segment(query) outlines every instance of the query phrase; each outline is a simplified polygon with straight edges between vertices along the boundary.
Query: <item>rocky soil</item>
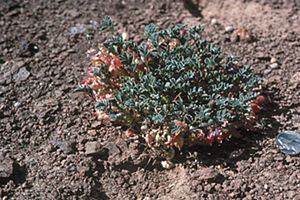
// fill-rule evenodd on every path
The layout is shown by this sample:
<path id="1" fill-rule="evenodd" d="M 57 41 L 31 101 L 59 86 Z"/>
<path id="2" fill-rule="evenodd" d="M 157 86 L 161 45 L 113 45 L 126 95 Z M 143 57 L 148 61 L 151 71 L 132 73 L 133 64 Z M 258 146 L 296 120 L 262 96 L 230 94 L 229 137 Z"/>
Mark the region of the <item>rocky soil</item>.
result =
<path id="1" fill-rule="evenodd" d="M 286 156 L 279 151 L 275 143 L 275 136 L 282 130 L 293 130 L 300 131 L 300 10 L 300 1 L 296 0 L 165 0 L 161 1 L 149 0 L 111 0 L 105 1 L 87 0 L 55 0 L 51 1 L 37 0 L 0 0 L 0 199 L 124 199 L 148 200 L 195 199 L 300 199 L 300 156 Z M 208 147 L 196 147 L 177 155 L 174 160 L 175 166 L 170 170 L 163 169 L 153 152 L 137 139 L 131 139 L 126 137 L 121 127 L 105 126 L 96 121 L 93 115 L 93 101 L 89 97 L 73 93 L 74 88 L 83 78 L 89 62 L 85 52 L 91 47 L 95 47 L 104 38 L 98 31 L 100 21 L 104 15 L 110 15 L 117 23 L 118 32 L 128 32 L 129 36 L 137 40 L 142 37 L 144 25 L 153 22 L 164 28 L 180 22 L 190 25 L 205 24 L 205 37 L 221 46 L 225 53 L 238 56 L 241 63 L 252 65 L 256 72 L 262 76 L 272 101 L 264 110 L 266 128 L 246 136 L 239 140 L 232 140 L 220 146 Z"/>

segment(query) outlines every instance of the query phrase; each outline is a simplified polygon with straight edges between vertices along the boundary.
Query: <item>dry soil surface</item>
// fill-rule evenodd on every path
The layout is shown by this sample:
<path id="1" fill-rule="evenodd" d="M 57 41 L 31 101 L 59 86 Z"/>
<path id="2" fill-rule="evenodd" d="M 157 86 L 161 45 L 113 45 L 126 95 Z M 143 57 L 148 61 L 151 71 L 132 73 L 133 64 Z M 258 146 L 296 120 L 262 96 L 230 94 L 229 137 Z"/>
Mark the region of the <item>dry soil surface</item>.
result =
<path id="1" fill-rule="evenodd" d="M 86 0 L 0 0 L 0 198 L 5 199 L 133 199 L 142 200 L 163 199 L 167 200 L 192 199 L 300 199 L 300 156 L 286 156 L 279 151 L 275 143 L 276 134 L 282 130 L 300 130 L 300 9 L 300 0 L 193 0 L 108 0 L 104 1 Z M 238 56 L 241 63 L 252 65 L 255 71 L 262 76 L 267 87 L 266 93 L 271 97 L 272 102 L 267 105 L 263 113 L 268 128 L 260 130 L 241 139 L 225 142 L 222 146 L 204 147 L 196 147 L 177 155 L 173 161 L 175 165 L 174 169 L 166 170 L 161 167 L 159 158 L 155 160 L 143 143 L 126 137 L 122 128 L 113 126 L 102 126 L 93 116 L 94 102 L 88 97 L 72 93 L 74 88 L 84 78 L 89 61 L 85 52 L 91 47 L 95 47 L 104 38 L 98 31 L 100 20 L 106 15 L 112 16 L 116 23 L 118 32 L 128 32 L 130 37 L 137 39 L 142 38 L 144 25 L 152 22 L 164 28 L 181 22 L 188 25 L 205 24 L 205 37 L 222 47 L 224 53 Z"/>

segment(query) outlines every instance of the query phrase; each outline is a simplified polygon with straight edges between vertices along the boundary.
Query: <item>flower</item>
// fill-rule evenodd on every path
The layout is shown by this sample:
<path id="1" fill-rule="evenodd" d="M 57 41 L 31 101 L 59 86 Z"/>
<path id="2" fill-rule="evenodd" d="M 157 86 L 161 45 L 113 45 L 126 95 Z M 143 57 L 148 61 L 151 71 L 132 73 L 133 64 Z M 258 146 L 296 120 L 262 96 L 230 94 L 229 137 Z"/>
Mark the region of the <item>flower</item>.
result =
<path id="1" fill-rule="evenodd" d="M 259 105 L 261 105 L 265 103 L 267 99 L 266 98 L 265 96 L 261 95 L 260 95 L 256 97 L 255 102 Z"/>
<path id="2" fill-rule="evenodd" d="M 94 114 L 97 119 L 104 122 L 106 124 L 110 122 L 110 117 L 108 113 L 103 111 L 97 110 Z"/>
<path id="3" fill-rule="evenodd" d="M 111 93 L 103 94 L 99 93 L 96 97 L 97 102 L 98 101 L 102 101 L 107 100 L 114 98 L 114 95 Z"/>
<path id="4" fill-rule="evenodd" d="M 177 134 L 174 136 L 172 138 L 170 143 L 172 144 L 180 150 L 181 150 L 184 144 L 184 139 L 180 133 L 178 134 Z"/>
<path id="5" fill-rule="evenodd" d="M 250 104 L 251 108 L 254 113 L 259 113 L 261 111 L 261 107 L 256 103 L 255 102 L 251 102 Z"/>
<path id="6" fill-rule="evenodd" d="M 171 51 L 175 49 L 180 43 L 181 42 L 177 39 L 172 39 L 169 43 L 170 49 Z"/>
<path id="7" fill-rule="evenodd" d="M 214 141 L 214 137 L 210 135 L 206 138 L 206 144 L 211 145 L 212 145 Z"/>
<path id="8" fill-rule="evenodd" d="M 186 123 L 182 121 L 177 120 L 173 123 L 177 126 L 187 127 L 186 126 L 188 125 Z"/>
<path id="9" fill-rule="evenodd" d="M 87 71 L 88 78 L 89 77 L 93 77 L 93 69 L 92 68 L 88 68 Z"/>
<path id="10" fill-rule="evenodd" d="M 184 29 L 182 30 L 180 30 L 180 36 L 183 37 L 187 35 L 188 33 L 188 31 Z"/>
<path id="11" fill-rule="evenodd" d="M 114 55 L 113 55 L 111 60 L 110 63 L 108 70 L 108 71 L 112 73 L 113 76 L 117 76 L 117 75 L 122 68 L 123 66 L 121 62 L 120 58 Z"/>
<path id="12" fill-rule="evenodd" d="M 207 144 L 212 145 L 214 141 L 218 141 L 220 144 L 223 140 L 225 135 L 223 133 L 221 129 L 222 128 L 217 128 L 215 129 L 209 133 L 209 134 L 206 139 Z"/>
<path id="13" fill-rule="evenodd" d="M 148 145 L 152 145 L 154 142 L 154 137 L 151 135 L 153 134 L 147 133 L 145 137 L 145 141 Z"/>
<path id="14" fill-rule="evenodd" d="M 88 85 L 92 84 L 93 80 L 90 78 L 88 78 L 84 80 L 79 84 L 84 85 Z"/>
<path id="15" fill-rule="evenodd" d="M 96 54 L 97 52 L 97 50 L 92 48 L 87 51 L 88 56 L 91 56 Z"/>
<path id="16" fill-rule="evenodd" d="M 132 137 L 136 134 L 134 130 L 132 128 L 128 128 L 125 133 L 126 133 L 127 138 L 128 137 Z"/>

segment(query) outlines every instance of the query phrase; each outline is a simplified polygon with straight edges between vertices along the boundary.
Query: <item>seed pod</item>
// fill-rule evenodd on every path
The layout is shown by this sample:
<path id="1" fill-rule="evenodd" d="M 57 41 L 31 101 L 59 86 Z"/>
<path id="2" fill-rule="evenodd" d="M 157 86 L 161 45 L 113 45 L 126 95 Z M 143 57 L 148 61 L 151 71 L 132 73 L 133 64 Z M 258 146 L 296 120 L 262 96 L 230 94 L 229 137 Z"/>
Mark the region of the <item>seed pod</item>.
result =
<path id="1" fill-rule="evenodd" d="M 261 105 L 265 103 L 267 99 L 265 96 L 261 95 L 260 95 L 256 97 L 256 100 L 255 100 L 258 105 Z"/>
<path id="2" fill-rule="evenodd" d="M 128 128 L 125 133 L 126 133 L 127 138 L 128 137 L 132 137 L 136 135 L 135 131 L 131 128 Z"/>
<path id="3" fill-rule="evenodd" d="M 254 113 L 259 113 L 261 111 L 261 107 L 254 102 L 253 102 L 249 105 L 251 105 L 251 108 Z"/>

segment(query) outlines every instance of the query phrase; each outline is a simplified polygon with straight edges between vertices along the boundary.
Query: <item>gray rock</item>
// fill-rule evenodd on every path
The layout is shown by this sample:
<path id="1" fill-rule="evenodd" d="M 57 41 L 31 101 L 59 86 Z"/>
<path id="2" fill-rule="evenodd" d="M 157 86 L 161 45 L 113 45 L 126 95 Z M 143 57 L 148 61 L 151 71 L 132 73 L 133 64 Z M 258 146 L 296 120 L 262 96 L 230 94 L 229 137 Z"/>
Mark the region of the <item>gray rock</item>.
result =
<path id="1" fill-rule="evenodd" d="M 86 33 L 86 26 L 83 24 L 76 24 L 76 26 L 70 27 L 68 31 L 71 36 L 72 36 L 84 33 L 85 31 Z"/>
<path id="2" fill-rule="evenodd" d="M 216 25 L 218 23 L 216 19 L 214 18 L 212 19 L 211 20 L 211 25 Z"/>
<path id="3" fill-rule="evenodd" d="M 291 190 L 292 191 L 288 191 L 287 193 L 287 197 L 290 199 L 294 199 L 294 198 L 296 194 L 296 192 Z M 295 197 L 295 199 L 296 199 L 296 198 Z"/>
<path id="4" fill-rule="evenodd" d="M 95 141 L 91 142 L 87 142 L 85 145 L 85 153 L 87 156 L 91 156 L 99 153 L 102 151 L 101 148 L 101 144 L 99 142 Z"/>
<path id="5" fill-rule="evenodd" d="M 244 153 L 245 149 L 237 149 L 239 150 L 232 151 L 229 156 L 229 159 L 234 159 L 239 157 Z"/>
<path id="6" fill-rule="evenodd" d="M 270 63 L 276 63 L 277 61 L 278 60 L 274 57 L 272 57 L 270 61 Z"/>
<path id="7" fill-rule="evenodd" d="M 210 168 L 202 168 L 197 171 L 197 178 L 198 180 L 202 180 L 209 181 L 214 180 L 221 176 L 221 175 L 217 170 Z"/>
<path id="8" fill-rule="evenodd" d="M 4 156 L 0 154 L 0 182 L 5 181 L 5 179 L 8 179 L 13 173 L 13 164 L 14 162 L 11 158 L 5 157 Z"/>
<path id="9" fill-rule="evenodd" d="M 76 144 L 74 141 L 64 141 L 66 142 L 62 142 L 59 144 L 59 148 L 66 154 L 69 154 L 74 153 Z"/>
<path id="10" fill-rule="evenodd" d="M 266 75 L 271 73 L 272 69 L 267 69 L 265 70 L 264 71 L 265 76 Z"/>
<path id="11" fill-rule="evenodd" d="M 234 27 L 232 26 L 226 26 L 225 29 L 225 33 L 232 33 L 234 31 Z"/>
<path id="12" fill-rule="evenodd" d="M 24 81 L 25 80 L 30 76 L 30 72 L 25 68 L 27 67 L 24 67 L 20 68 L 18 72 L 13 75 L 13 80 L 16 82 Z"/>
<path id="13" fill-rule="evenodd" d="M 16 61 L 18 62 L 12 61 L 8 61 L 0 65 L 0 84 L 5 84 L 3 83 L 9 84 L 11 82 L 12 76 L 15 72 L 25 64 L 23 61 Z"/>
<path id="14" fill-rule="evenodd" d="M 161 161 L 161 164 L 163 168 L 167 169 L 171 169 L 175 167 L 175 164 L 173 162 L 169 161 Z"/>
<path id="15" fill-rule="evenodd" d="M 290 81 L 292 83 L 299 83 L 300 81 L 300 72 L 296 72 L 292 77 Z"/>
<path id="16" fill-rule="evenodd" d="M 115 143 L 111 142 L 107 143 L 104 147 L 104 148 L 108 149 L 109 156 L 112 157 L 116 155 L 121 153 L 120 149 L 118 147 Z"/>
<path id="17" fill-rule="evenodd" d="M 275 63 L 271 63 L 270 66 L 271 69 L 278 69 L 279 67 L 279 65 L 276 61 Z"/>

